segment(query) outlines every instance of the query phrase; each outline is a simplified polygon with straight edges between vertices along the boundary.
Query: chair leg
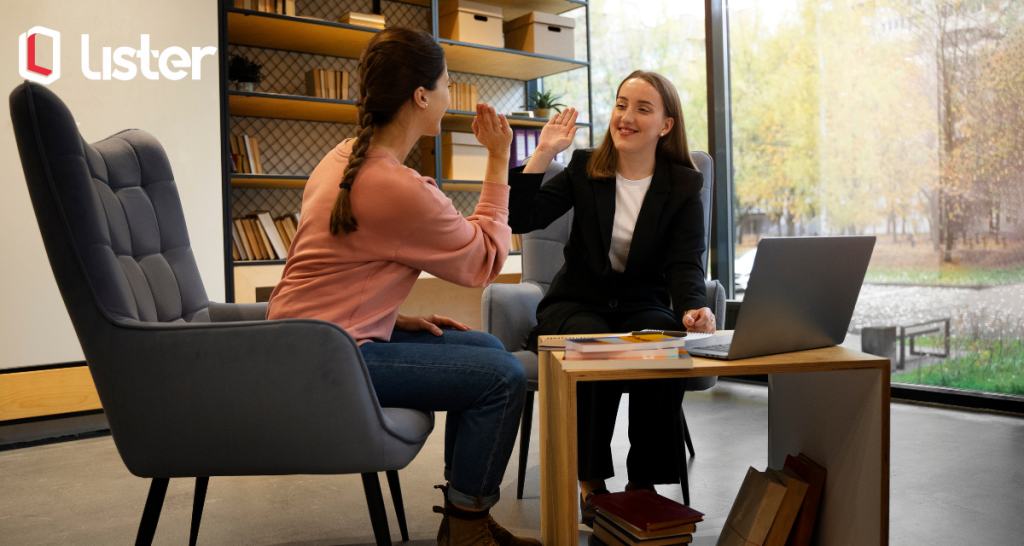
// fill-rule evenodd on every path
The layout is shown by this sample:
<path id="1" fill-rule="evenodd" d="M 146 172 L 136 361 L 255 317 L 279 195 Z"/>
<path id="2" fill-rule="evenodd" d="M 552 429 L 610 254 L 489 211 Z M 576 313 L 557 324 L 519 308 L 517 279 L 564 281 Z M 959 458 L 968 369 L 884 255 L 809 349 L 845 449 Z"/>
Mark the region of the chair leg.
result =
<path id="1" fill-rule="evenodd" d="M 196 477 L 196 483 L 194 497 L 189 546 L 196 546 L 207 492 L 209 477 Z"/>
<path id="2" fill-rule="evenodd" d="M 387 479 L 399 526 L 401 535 L 403 541 L 409 541 L 409 538 L 403 500 L 398 472 L 397 470 L 388 470 L 386 474 Z"/>
<path id="3" fill-rule="evenodd" d="M 688 450 L 691 458 L 695 456 L 695 452 L 690 434 L 689 433 L 684 411 L 681 407 L 680 412 L 680 416 L 684 438 L 685 443 Z"/>
<path id="4" fill-rule="evenodd" d="M 679 479 L 685 505 L 690 505 L 690 499 L 688 481 L 688 472 L 686 458 L 686 430 L 685 419 L 682 409 L 682 405 L 680 405 L 680 411 L 678 415 L 679 422 L 675 429 L 675 438 L 674 446 L 676 451 Z M 680 397 L 681 400 L 685 394 L 685 381 L 682 394 Z"/>
<path id="5" fill-rule="evenodd" d="M 531 433 L 532 431 L 532 419 L 535 395 L 533 391 L 527 391 L 522 418 L 520 436 L 519 460 L 517 494 L 517 499 L 522 500 Z"/>
<path id="6" fill-rule="evenodd" d="M 154 478 L 151 484 L 137 536 L 136 542 L 136 546 L 150 546 L 152 543 L 169 482 L 169 478 Z"/>
<path id="7" fill-rule="evenodd" d="M 377 472 L 361 474 L 375 539 L 377 546 L 390 546 L 392 545 L 388 523 L 381 489 Z"/>

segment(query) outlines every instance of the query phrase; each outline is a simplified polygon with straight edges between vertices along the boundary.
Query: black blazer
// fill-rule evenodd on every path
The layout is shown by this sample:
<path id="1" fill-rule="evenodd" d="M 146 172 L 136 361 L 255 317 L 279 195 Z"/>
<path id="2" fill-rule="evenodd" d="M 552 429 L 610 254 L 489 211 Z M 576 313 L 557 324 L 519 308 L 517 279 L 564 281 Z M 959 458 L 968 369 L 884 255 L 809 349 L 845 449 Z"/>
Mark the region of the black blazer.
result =
<path id="1" fill-rule="evenodd" d="M 592 150 L 577 150 L 566 169 L 541 186 L 543 174 L 523 174 L 522 167 L 510 170 L 510 223 L 513 233 L 525 233 L 546 227 L 571 209 L 575 209 L 569 240 L 564 249 L 565 264 L 552 281 L 550 289 L 537 308 L 538 325 L 530 337 L 531 348 L 536 348 L 536 335 L 556 334 L 567 317 L 582 310 L 632 312 L 653 308 L 668 309 L 671 303 L 680 326 L 683 313 L 706 306 L 705 273 L 701 258 L 705 248 L 704 216 L 700 193 L 703 186 L 703 174 L 658 157 L 653 178 L 639 213 L 624 272 L 614 272 L 608 256 L 615 212 L 616 178 L 589 179 L 585 171 Z"/>

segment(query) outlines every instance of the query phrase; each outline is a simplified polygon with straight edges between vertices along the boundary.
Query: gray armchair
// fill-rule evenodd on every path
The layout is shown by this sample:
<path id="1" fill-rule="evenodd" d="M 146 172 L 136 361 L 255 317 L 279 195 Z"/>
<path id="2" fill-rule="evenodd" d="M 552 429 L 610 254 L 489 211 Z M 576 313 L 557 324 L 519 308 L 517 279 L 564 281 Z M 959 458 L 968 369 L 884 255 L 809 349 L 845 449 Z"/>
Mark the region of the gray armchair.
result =
<path id="1" fill-rule="evenodd" d="M 521 426 L 517 498 L 522 499 L 526 465 L 532 426 L 534 394 L 538 389 L 538 366 L 537 355 L 527 349 L 527 335 L 537 323 L 536 316 L 537 307 L 550 286 L 551 280 L 564 263 L 563 248 L 569 238 L 573 215 L 572 209 L 546 228 L 522 235 L 522 280 L 519 285 L 493 284 L 486 288 L 482 297 L 482 329 L 500 339 L 506 348 L 523 363 L 527 373 L 528 391 Z M 705 232 L 710 235 L 711 208 L 710 203 L 714 185 L 712 158 L 704 152 L 692 152 L 691 157 L 706 178 L 701 194 L 705 215 Z M 680 480 L 685 502 L 690 504 L 683 444 L 693 457 L 695 453 L 681 408 L 677 449 L 679 456 Z M 717 317 L 725 317 L 725 291 L 717 280 L 706 282 L 708 306 Z M 717 377 L 687 379 L 685 391 L 699 391 L 710 389 L 717 382 Z M 544 183 L 564 169 L 563 165 L 552 162 L 544 176 Z M 706 268 L 710 245 L 710 238 L 702 259 Z"/>
<path id="2" fill-rule="evenodd" d="M 44 87 L 27 82 L 17 87 L 10 96 L 11 117 L 29 192 L 53 273 L 81 344 L 119 453 L 128 469 L 137 476 L 153 479 L 135 544 L 151 544 L 170 477 L 196 477 L 190 545 L 196 543 L 209 476 L 361 473 L 377 545 L 392 544 L 377 471 L 387 472 L 403 538 L 408 540 L 397 470 L 405 467 L 418 453 L 433 428 L 433 413 L 380 406 L 356 341 L 345 331 L 332 323 L 313 320 L 265 321 L 266 304 L 240 305 L 209 303 L 193 254 L 179 197 L 167 157 L 157 140 L 142 130 L 127 130 L 90 145 L 82 140 L 70 111 L 56 95 Z"/>

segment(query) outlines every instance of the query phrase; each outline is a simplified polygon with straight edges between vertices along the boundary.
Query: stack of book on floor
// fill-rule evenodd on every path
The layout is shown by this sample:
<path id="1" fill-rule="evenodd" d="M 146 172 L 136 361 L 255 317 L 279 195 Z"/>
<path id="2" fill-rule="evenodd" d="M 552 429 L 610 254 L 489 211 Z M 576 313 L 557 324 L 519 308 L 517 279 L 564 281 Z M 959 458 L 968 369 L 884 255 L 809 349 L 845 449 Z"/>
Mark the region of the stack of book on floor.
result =
<path id="1" fill-rule="evenodd" d="M 298 223 L 298 214 L 286 215 L 274 219 L 268 211 L 257 211 L 249 215 L 233 219 L 232 230 L 232 249 L 234 261 L 277 260 L 286 259 L 296 232 Z"/>
<path id="2" fill-rule="evenodd" d="M 472 84 L 451 82 L 450 87 L 450 109 L 464 111 L 475 111 L 478 100 L 478 86 Z"/>
<path id="3" fill-rule="evenodd" d="M 345 71 L 315 69 L 306 72 L 306 95 L 311 97 L 346 100 L 349 100 L 349 73 Z"/>
<path id="4" fill-rule="evenodd" d="M 259 146 L 257 138 L 246 135 L 231 135 L 229 136 L 232 159 L 232 173 L 255 174 L 264 174 Z"/>
<path id="5" fill-rule="evenodd" d="M 592 501 L 598 508 L 594 524 L 594 538 L 598 544 L 610 546 L 670 546 L 690 543 L 697 523 L 703 520 L 702 513 L 645 489 L 593 496 Z"/>
<path id="6" fill-rule="evenodd" d="M 562 360 L 563 369 L 592 369 L 596 367 L 610 367 L 627 369 L 668 368 L 688 368 L 693 366 L 691 356 L 683 349 L 685 338 L 658 334 L 630 335 L 594 337 L 575 337 L 564 340 L 565 355 Z"/>
<path id="7" fill-rule="evenodd" d="M 803 454 L 794 457 L 788 455 L 782 470 L 768 468 L 764 473 L 750 468 L 730 512 L 716 546 L 806 546 L 810 544 L 817 518 L 818 506 L 822 495 L 826 474 L 825 469 Z"/>

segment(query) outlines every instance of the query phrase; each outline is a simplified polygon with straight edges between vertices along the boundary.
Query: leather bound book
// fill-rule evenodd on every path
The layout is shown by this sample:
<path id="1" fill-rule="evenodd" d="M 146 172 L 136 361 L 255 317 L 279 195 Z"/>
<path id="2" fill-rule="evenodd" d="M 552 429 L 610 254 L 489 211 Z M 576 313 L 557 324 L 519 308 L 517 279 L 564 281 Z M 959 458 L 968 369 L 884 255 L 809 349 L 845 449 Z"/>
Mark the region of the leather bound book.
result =
<path id="1" fill-rule="evenodd" d="M 691 524 L 660 531 L 665 536 L 658 536 L 648 537 L 649 533 L 643 533 L 644 536 L 637 535 L 634 531 L 626 528 L 609 519 L 599 511 L 594 523 L 594 532 L 605 542 L 609 544 L 613 541 L 605 540 L 602 534 L 611 535 L 615 541 L 631 546 L 673 546 L 681 544 L 689 544 L 692 540 L 692 533 L 695 529 L 695 525 Z M 599 526 L 603 532 L 599 534 Z"/>
<path id="2" fill-rule="evenodd" d="M 799 513 L 786 543 L 787 546 L 809 546 L 811 543 L 819 506 L 827 474 L 825 469 L 802 453 L 795 457 L 788 455 L 784 464 L 784 469 L 791 470 L 804 481 L 808 483 L 808 488 Z"/>
<path id="3" fill-rule="evenodd" d="M 592 502 L 604 513 L 615 516 L 639 530 L 647 532 L 695 523 L 703 520 L 703 513 L 644 489 L 592 496 Z"/>

